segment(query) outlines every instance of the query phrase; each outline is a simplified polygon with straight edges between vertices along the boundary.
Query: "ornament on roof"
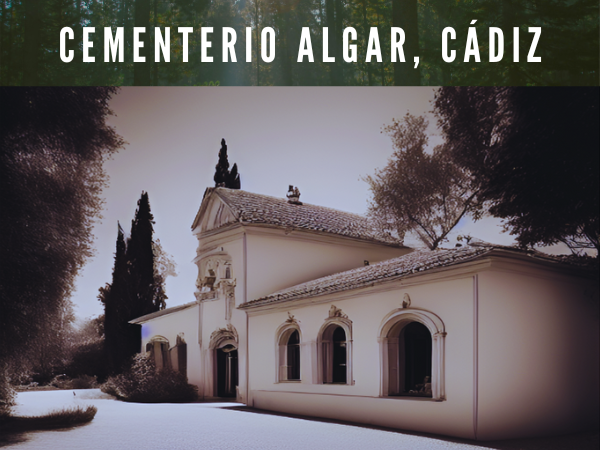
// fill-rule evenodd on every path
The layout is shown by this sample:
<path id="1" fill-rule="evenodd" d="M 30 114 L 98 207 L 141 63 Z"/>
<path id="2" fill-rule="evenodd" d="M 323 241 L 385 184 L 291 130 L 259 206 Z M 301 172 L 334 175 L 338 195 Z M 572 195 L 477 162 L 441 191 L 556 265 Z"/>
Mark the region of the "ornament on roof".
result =
<path id="1" fill-rule="evenodd" d="M 299 201 L 300 195 L 301 195 L 299 190 L 298 187 L 294 187 L 293 185 L 289 185 L 289 189 L 286 195 L 288 199 L 288 203 L 298 205 L 302 205 L 302 202 Z"/>

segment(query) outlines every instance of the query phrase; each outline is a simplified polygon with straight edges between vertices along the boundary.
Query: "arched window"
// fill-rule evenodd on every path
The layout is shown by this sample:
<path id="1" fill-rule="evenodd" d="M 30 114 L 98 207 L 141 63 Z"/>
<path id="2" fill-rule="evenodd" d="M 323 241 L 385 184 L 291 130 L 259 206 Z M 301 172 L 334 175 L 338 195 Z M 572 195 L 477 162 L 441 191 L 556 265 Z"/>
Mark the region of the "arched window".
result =
<path id="1" fill-rule="evenodd" d="M 388 314 L 380 330 L 382 370 L 382 396 L 429 397 L 438 400 L 444 400 L 444 346 L 445 334 L 443 322 L 435 315 L 426 311 L 410 309 L 400 309 Z"/>
<path id="2" fill-rule="evenodd" d="M 352 323 L 342 311 L 333 305 L 330 310 L 329 315 L 321 329 L 318 338 L 319 366 L 319 382 L 325 384 L 353 384 L 351 359 L 352 357 L 351 347 L 352 341 L 351 337 Z"/>
<path id="3" fill-rule="evenodd" d="M 300 363 L 301 359 L 300 350 L 300 346 L 301 338 L 299 329 L 296 320 L 286 323 L 279 328 L 277 332 L 278 337 L 277 342 L 277 348 L 278 368 L 277 381 L 301 381 Z"/>

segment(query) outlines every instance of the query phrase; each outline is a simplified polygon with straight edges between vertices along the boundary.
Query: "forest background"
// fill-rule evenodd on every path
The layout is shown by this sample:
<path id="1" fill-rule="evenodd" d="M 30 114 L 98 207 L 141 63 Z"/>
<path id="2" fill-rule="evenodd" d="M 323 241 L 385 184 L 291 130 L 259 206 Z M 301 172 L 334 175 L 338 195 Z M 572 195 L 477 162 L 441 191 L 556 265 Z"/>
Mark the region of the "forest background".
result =
<path id="1" fill-rule="evenodd" d="M 426 85 L 434 86 L 467 85 L 599 85 L 598 4 L 596 0 L 393 0 L 6 0 L 0 0 L 0 85 L 190 85 L 295 86 L 344 85 L 357 86 Z M 124 62 L 104 62 L 103 27 L 124 27 Z M 171 62 L 154 62 L 153 27 L 171 27 Z M 390 27 L 402 27 L 406 34 L 406 63 L 392 63 L 390 56 Z M 357 30 L 358 63 L 345 63 L 342 56 L 342 35 L 344 27 L 353 27 Z M 504 36 L 504 58 L 499 62 L 488 62 L 489 26 L 502 28 Z M 233 27 L 237 34 L 236 50 L 238 62 L 222 62 L 221 27 Z M 271 64 L 260 59 L 260 29 L 273 27 L 276 37 L 276 57 Z M 378 27 L 383 62 L 364 62 L 370 27 Z M 315 62 L 297 62 L 301 28 L 310 27 Z M 75 34 L 69 48 L 75 50 L 75 59 L 69 63 L 62 62 L 59 53 L 59 38 L 62 27 L 71 27 Z M 468 27 L 476 27 L 481 61 L 463 62 Z M 458 52 L 454 63 L 445 63 L 442 58 L 442 30 L 449 25 L 456 30 L 456 40 L 451 41 L 451 48 Z M 133 26 L 146 28 L 147 41 L 140 54 L 147 58 L 145 63 L 133 63 Z M 94 27 L 92 55 L 97 59 L 94 63 L 81 62 L 82 27 Z M 212 44 L 208 54 L 214 56 L 214 62 L 200 62 L 200 27 L 213 27 Z M 534 34 L 528 32 L 528 27 L 542 27 L 542 32 L 536 55 L 542 58 L 540 63 L 528 63 L 526 58 Z M 194 27 L 189 42 L 189 62 L 182 62 L 182 43 L 176 27 Z M 329 55 L 335 57 L 335 62 L 324 63 L 322 56 L 322 27 L 329 29 Z M 252 27 L 252 62 L 245 62 L 245 27 Z M 513 27 L 520 27 L 520 62 L 513 62 Z M 413 55 L 421 57 L 418 69 L 413 68 Z"/>

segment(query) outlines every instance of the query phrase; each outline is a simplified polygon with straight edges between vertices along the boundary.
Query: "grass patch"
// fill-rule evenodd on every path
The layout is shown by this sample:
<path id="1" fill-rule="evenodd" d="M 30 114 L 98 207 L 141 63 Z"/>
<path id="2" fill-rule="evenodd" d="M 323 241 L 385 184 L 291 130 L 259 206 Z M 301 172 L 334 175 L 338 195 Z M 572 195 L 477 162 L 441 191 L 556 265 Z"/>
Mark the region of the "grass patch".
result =
<path id="1" fill-rule="evenodd" d="M 62 410 L 56 410 L 41 416 L 12 416 L 6 417 L 0 420 L 0 432 L 19 432 L 68 428 L 88 423 L 95 417 L 97 410 L 96 406 L 91 406 L 83 407 L 79 406 L 74 408 L 66 408 Z"/>

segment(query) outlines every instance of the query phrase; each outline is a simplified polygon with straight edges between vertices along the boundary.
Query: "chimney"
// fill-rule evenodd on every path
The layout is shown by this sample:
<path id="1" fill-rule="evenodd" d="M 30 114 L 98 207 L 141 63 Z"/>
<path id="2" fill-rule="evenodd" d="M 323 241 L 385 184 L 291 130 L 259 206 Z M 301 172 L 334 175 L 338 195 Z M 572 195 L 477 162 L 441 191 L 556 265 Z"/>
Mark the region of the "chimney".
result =
<path id="1" fill-rule="evenodd" d="M 300 192 L 298 188 L 293 186 L 294 185 L 289 185 L 289 188 L 287 193 L 286 196 L 288 199 L 288 203 L 296 205 L 302 205 L 302 202 L 299 201 L 300 196 Z"/>

